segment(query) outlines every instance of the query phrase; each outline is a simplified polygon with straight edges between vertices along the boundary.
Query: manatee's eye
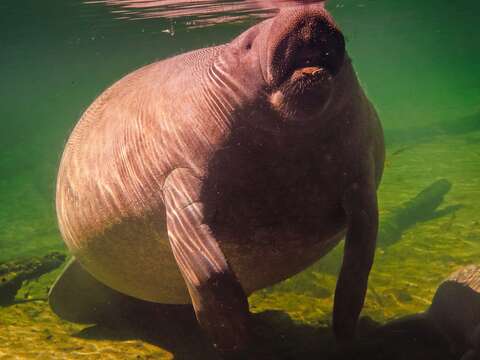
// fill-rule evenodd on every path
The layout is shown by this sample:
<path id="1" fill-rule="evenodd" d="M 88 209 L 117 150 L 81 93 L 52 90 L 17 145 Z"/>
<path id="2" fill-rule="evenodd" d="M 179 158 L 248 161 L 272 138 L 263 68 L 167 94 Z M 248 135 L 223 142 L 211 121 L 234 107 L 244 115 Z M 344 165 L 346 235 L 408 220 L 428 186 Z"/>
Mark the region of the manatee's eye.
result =
<path id="1" fill-rule="evenodd" d="M 240 40 L 239 45 L 238 43 L 239 48 L 244 50 L 247 51 L 251 50 L 253 48 L 254 44 L 256 38 L 259 33 L 259 31 L 258 27 L 254 27 L 245 34 L 242 34 L 239 40 Z"/>

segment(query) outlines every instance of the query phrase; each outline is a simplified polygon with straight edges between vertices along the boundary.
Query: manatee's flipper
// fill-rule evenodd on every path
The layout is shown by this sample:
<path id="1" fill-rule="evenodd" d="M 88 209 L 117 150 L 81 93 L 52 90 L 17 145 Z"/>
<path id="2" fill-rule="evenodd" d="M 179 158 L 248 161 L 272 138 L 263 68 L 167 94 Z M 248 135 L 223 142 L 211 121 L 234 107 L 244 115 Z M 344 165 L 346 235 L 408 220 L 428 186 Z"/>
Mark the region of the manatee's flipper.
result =
<path id="1" fill-rule="evenodd" d="M 241 285 L 228 264 L 217 242 L 208 225 L 204 223 L 203 205 L 199 200 L 201 182 L 187 169 L 183 168 L 174 170 L 167 179 L 164 188 L 168 232 L 172 250 L 188 288 L 199 324 L 211 339 L 218 350 L 227 352 L 240 350 L 246 347 L 248 336 L 248 325 L 249 314 L 247 298 Z"/>
<path id="2" fill-rule="evenodd" d="M 357 181 L 347 186 L 344 194 L 343 205 L 347 218 L 347 231 L 342 265 L 335 292 L 333 318 L 333 329 L 338 343 L 350 343 L 354 338 L 357 321 L 364 302 L 370 269 L 373 263 L 378 226 L 378 212 L 373 161 L 356 171 L 359 177 L 353 176 Z"/>
<path id="3" fill-rule="evenodd" d="M 62 273 L 52 286 L 49 293 L 49 304 L 53 311 L 61 318 L 72 322 L 89 324 L 110 322 L 112 320 L 116 321 L 123 317 L 127 308 L 134 302 L 141 301 L 132 298 L 108 287 L 97 280 L 85 270 L 81 266 L 77 260 L 72 259 L 66 266 Z"/>

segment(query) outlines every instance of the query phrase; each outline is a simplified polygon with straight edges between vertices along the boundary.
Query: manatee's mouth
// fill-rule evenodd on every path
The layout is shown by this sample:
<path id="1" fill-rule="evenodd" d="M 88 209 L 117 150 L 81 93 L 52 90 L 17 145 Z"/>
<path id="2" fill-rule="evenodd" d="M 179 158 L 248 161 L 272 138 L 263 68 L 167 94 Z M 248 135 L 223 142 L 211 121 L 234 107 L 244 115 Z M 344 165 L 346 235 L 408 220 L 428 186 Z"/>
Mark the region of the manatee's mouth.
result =
<path id="1" fill-rule="evenodd" d="M 340 67 L 336 64 L 331 62 L 327 57 L 315 58 L 306 57 L 306 58 L 297 59 L 293 64 L 286 72 L 284 76 L 283 82 L 288 81 L 306 81 L 310 83 L 319 82 L 328 82 L 332 80 L 339 71 Z"/>
<path id="2" fill-rule="evenodd" d="M 298 49 L 298 55 L 290 60 L 289 64 L 285 67 L 284 73 L 280 82 L 282 83 L 286 81 L 294 82 L 301 81 L 308 84 L 329 83 L 338 74 L 343 64 L 345 55 L 343 38 L 339 32 L 335 39 L 330 38 L 326 39 L 321 43 L 309 48 Z"/>

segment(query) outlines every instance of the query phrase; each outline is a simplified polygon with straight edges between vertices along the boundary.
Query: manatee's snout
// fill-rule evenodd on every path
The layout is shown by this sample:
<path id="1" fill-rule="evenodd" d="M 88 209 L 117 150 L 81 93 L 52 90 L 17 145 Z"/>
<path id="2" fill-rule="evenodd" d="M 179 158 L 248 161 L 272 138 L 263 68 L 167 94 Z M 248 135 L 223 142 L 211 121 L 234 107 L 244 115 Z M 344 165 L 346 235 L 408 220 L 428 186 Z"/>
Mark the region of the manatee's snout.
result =
<path id="1" fill-rule="evenodd" d="M 286 67 L 288 76 L 290 70 L 295 76 L 308 75 L 312 75 L 333 76 L 337 74 L 344 60 L 345 48 L 343 37 L 339 31 L 329 26 L 330 24 L 324 21 L 317 21 L 307 25 L 300 31 L 304 32 L 300 36 L 299 43 L 294 50 L 291 61 Z"/>
<path id="2" fill-rule="evenodd" d="M 267 79 L 272 87 L 277 88 L 286 82 L 299 81 L 306 81 L 311 85 L 317 82 L 324 82 L 332 79 L 340 70 L 344 62 L 345 52 L 345 42 L 343 36 L 326 10 L 321 6 L 304 6 L 284 9 L 273 20 L 267 42 Z"/>

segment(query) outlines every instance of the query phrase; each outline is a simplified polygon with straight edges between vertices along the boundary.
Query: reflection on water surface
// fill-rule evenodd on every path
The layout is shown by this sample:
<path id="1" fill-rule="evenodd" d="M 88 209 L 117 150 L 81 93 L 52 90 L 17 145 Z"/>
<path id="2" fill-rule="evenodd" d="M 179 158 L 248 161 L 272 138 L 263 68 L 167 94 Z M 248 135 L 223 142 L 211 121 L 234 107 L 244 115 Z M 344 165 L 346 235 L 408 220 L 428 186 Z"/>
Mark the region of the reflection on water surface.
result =
<path id="1" fill-rule="evenodd" d="M 95 4 L 102 3 L 111 7 L 111 11 L 116 19 L 136 20 L 150 18 L 167 18 L 171 19 L 184 18 L 188 18 L 186 24 L 191 28 L 205 26 L 209 26 L 220 23 L 243 21 L 254 18 L 261 18 L 269 16 L 281 7 L 299 4 L 318 3 L 323 1 L 307 0 L 300 1 L 284 0 L 271 1 L 265 0 L 215 1 L 211 0 L 199 0 L 195 1 L 181 0 L 86 0 L 85 4 Z"/>

